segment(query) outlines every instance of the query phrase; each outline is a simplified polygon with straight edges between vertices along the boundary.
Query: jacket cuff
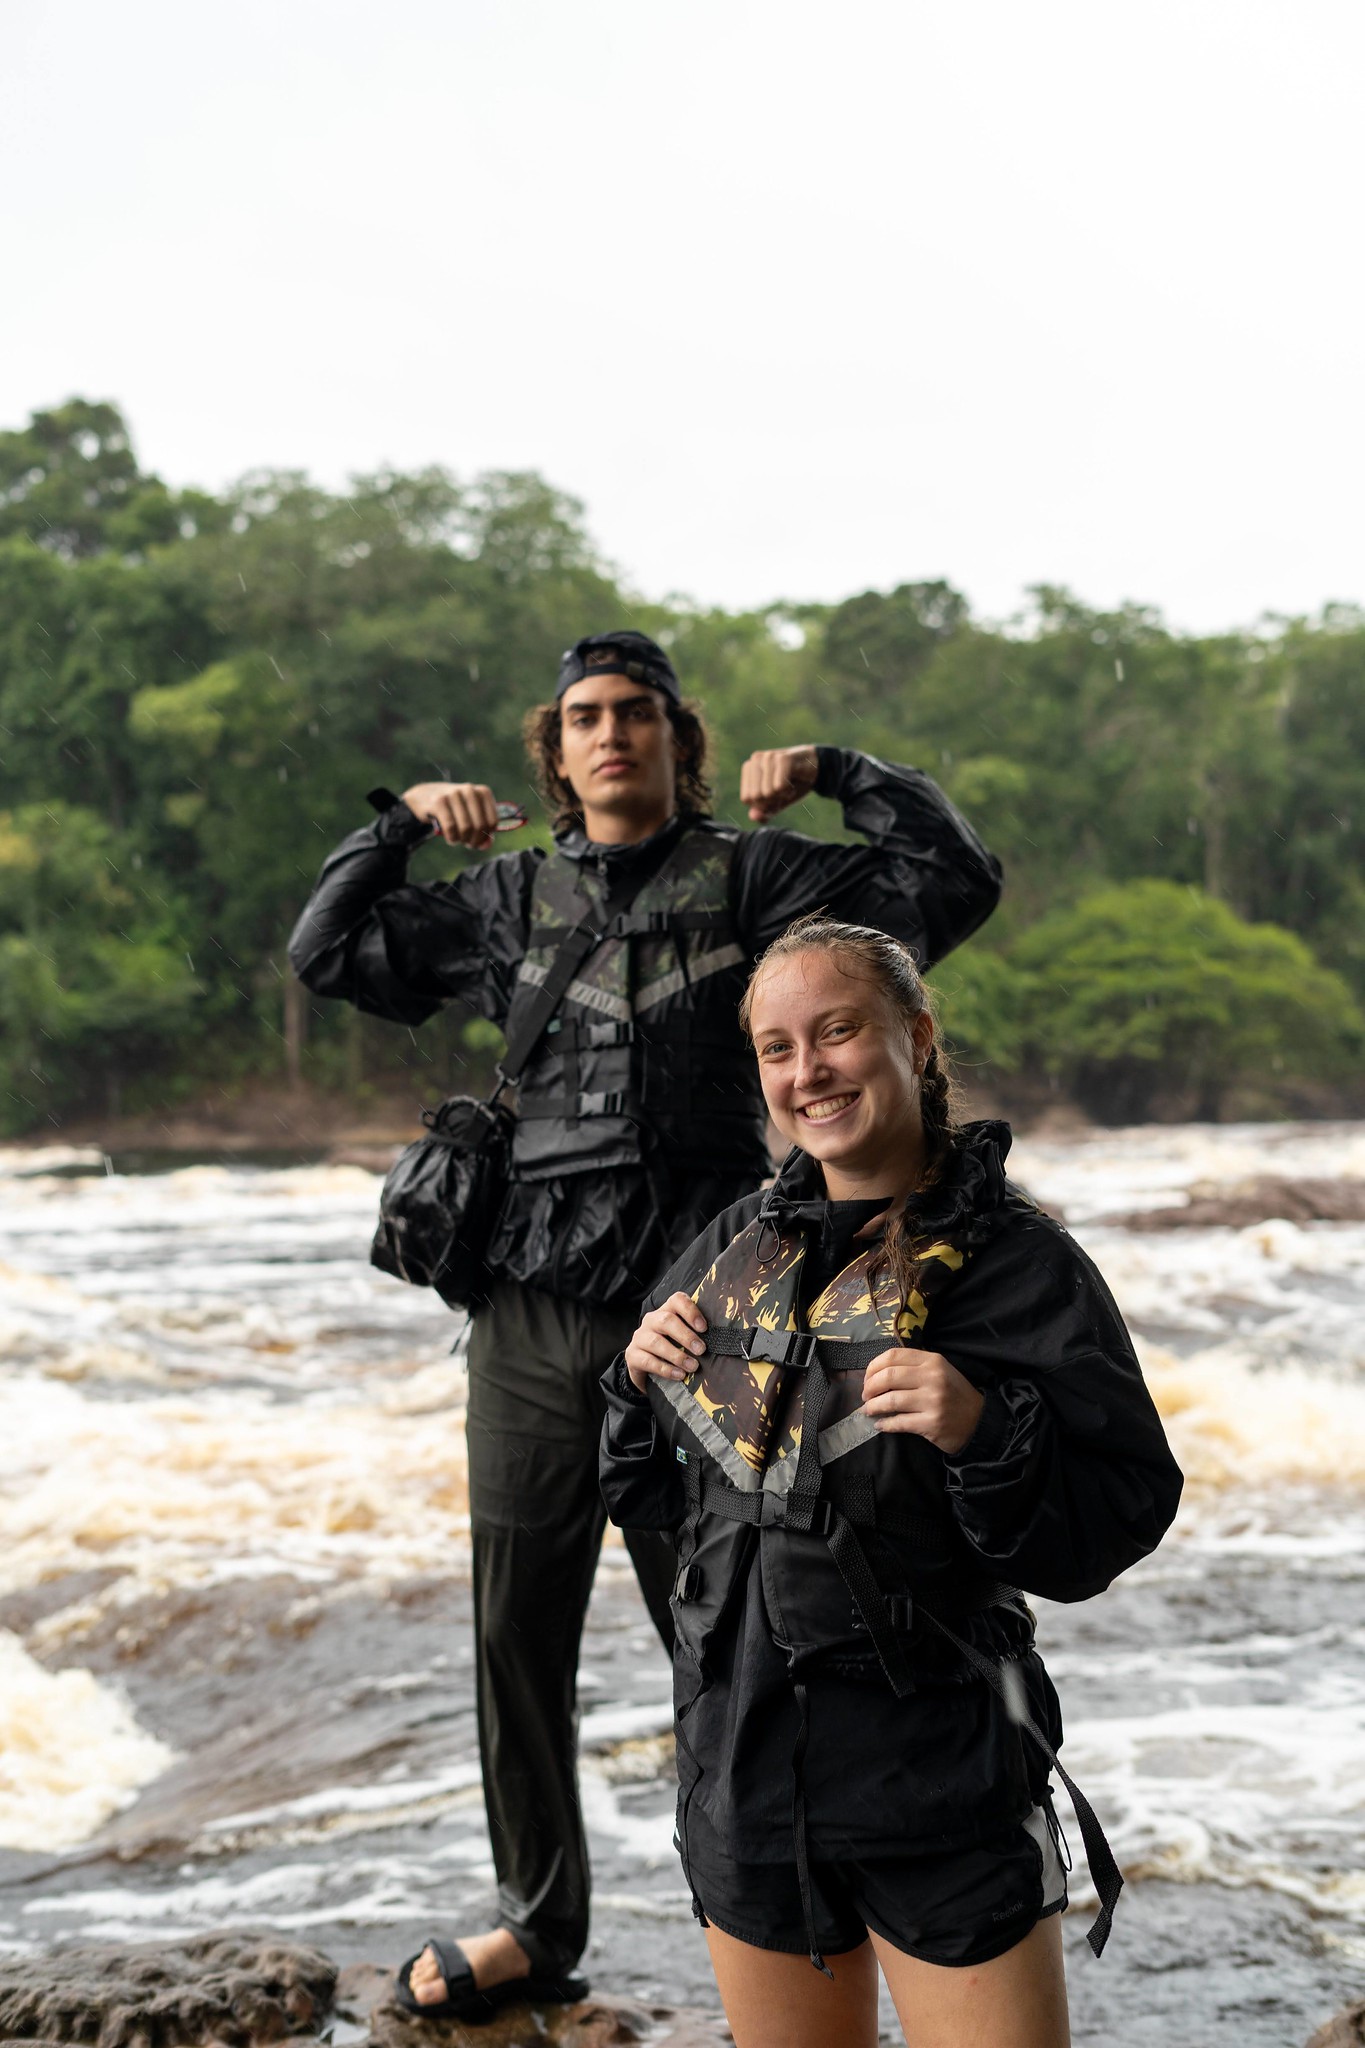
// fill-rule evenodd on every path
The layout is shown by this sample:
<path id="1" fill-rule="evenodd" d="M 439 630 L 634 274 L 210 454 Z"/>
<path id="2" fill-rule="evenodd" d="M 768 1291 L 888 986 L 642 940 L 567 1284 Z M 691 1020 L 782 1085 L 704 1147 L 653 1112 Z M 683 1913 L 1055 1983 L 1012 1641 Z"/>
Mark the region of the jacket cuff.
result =
<path id="1" fill-rule="evenodd" d="M 966 1443 L 946 1461 L 949 1466 L 956 1467 L 994 1463 L 1003 1455 L 1014 1432 L 1016 1416 L 997 1388 L 985 1390 L 983 1406 L 975 1429 Z"/>
<path id="2" fill-rule="evenodd" d="M 609 1371 L 610 1388 L 620 1399 L 635 1406 L 648 1408 L 650 1404 L 648 1393 L 638 1389 L 630 1377 L 623 1352 L 615 1356 Z"/>
<path id="3" fill-rule="evenodd" d="M 815 794 L 827 798 L 835 798 L 839 796 L 846 771 L 846 755 L 850 750 L 830 745 L 818 744 L 816 750 L 818 767 L 815 788 Z"/>
<path id="4" fill-rule="evenodd" d="M 383 786 L 378 786 L 367 792 L 367 800 L 380 815 L 374 829 L 380 844 L 409 848 L 422 842 L 431 835 L 431 825 L 416 817 L 399 796 Z"/>

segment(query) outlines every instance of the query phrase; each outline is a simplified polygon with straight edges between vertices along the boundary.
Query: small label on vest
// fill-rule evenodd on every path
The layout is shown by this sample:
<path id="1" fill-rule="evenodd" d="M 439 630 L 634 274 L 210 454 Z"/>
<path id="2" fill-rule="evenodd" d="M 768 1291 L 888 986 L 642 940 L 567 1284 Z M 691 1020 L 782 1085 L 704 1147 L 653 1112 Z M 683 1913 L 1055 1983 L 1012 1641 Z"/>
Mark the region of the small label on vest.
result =
<path id="1" fill-rule="evenodd" d="M 686 1449 L 681 1446 L 675 1446 L 675 1457 L 677 1462 L 681 1465 L 686 1465 L 688 1462 L 688 1454 Z"/>

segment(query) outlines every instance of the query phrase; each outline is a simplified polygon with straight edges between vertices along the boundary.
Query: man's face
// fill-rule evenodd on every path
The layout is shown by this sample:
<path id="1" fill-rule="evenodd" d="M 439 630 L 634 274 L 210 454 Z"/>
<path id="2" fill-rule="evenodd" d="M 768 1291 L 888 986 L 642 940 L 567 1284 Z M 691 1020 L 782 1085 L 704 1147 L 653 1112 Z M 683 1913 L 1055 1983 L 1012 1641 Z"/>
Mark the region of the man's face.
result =
<path id="1" fill-rule="evenodd" d="M 592 812 L 628 817 L 658 817 L 661 823 L 674 813 L 676 796 L 677 746 L 662 692 L 627 677 L 603 672 L 571 685 L 561 701 L 560 773 L 573 789 L 588 821 Z"/>

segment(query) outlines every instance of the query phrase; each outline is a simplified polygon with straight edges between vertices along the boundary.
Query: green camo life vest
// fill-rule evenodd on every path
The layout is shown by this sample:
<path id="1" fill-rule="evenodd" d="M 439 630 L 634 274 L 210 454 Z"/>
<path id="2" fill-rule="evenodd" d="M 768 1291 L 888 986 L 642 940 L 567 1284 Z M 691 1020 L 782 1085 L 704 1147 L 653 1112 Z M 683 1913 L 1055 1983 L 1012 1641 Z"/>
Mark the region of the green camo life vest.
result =
<path id="1" fill-rule="evenodd" d="M 698 821 L 683 830 L 655 875 L 639 890 L 624 920 L 624 935 L 607 939 L 588 956 L 523 1079 L 512 1160 L 520 1178 L 531 1179 L 655 1160 L 667 1172 L 729 1171 L 758 1180 L 768 1171 L 764 1107 L 754 1059 L 738 1025 L 737 1010 L 751 964 L 734 926 L 730 903 L 731 870 L 740 835 L 736 829 Z M 564 934 L 605 901 L 606 883 L 595 865 L 556 854 L 541 863 L 533 887 L 530 934 L 517 985 L 529 991 L 543 983 Z"/>

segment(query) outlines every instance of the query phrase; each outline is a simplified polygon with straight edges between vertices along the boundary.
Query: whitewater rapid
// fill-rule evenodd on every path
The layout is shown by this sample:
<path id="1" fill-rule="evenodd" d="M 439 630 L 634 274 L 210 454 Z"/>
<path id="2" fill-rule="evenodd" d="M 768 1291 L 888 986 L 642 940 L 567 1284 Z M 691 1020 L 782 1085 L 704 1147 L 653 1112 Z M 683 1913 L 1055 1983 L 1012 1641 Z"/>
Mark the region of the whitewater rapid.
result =
<path id="1" fill-rule="evenodd" d="M 19 1150 L 0 1155 L 0 1593 L 16 1618 L 0 1645 L 0 1847 L 68 1851 L 136 1818 L 192 1769 L 174 1725 L 175 1671 L 139 1662 L 157 1612 L 254 1613 L 324 1615 L 345 1611 L 397 1629 L 404 1588 L 463 1584 L 469 1565 L 459 1318 L 366 1265 L 379 1181 L 356 1167 L 193 1167 L 150 1176 L 45 1171 L 42 1158 Z M 1102 1813 L 1126 1875 L 1257 1890 L 1296 1902 L 1343 1960 L 1365 1962 L 1365 1494 L 1365 1225 L 1264 1221 L 1249 1227 L 1135 1232 L 1122 1218 L 1255 1176 L 1365 1179 L 1365 1125 L 1144 1128 L 1017 1143 L 1011 1169 L 1093 1255 L 1128 1319 L 1189 1485 L 1176 1528 L 1161 1550 L 1102 1599 L 1078 1610 L 1039 1605 L 1041 1641 L 1067 1708 L 1067 1762 Z M 193 1809 L 175 1868 L 149 1865 L 49 1892 L 41 1924 L 116 1934 L 267 1918 L 285 1927 L 408 1921 L 442 1885 L 486 1883 L 488 1864 L 468 1714 L 444 1734 L 426 1728 L 468 1640 L 397 1632 L 382 1653 L 352 1629 L 351 1654 L 389 1748 L 308 1774 L 282 1764 Z M 607 1551 L 598 1629 L 584 1658 L 585 1799 L 604 1906 L 690 1926 L 671 1844 L 667 1671 L 631 1600 L 619 1551 Z M 24 1943 L 38 1931 L 23 1904 L 0 1911 L 0 1940 Z M 79 1743 L 43 1744 L 42 1727 L 58 1712 L 78 1716 Z"/>

